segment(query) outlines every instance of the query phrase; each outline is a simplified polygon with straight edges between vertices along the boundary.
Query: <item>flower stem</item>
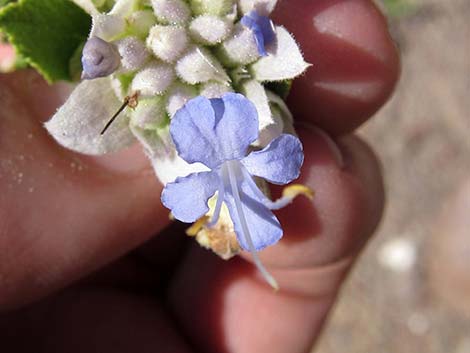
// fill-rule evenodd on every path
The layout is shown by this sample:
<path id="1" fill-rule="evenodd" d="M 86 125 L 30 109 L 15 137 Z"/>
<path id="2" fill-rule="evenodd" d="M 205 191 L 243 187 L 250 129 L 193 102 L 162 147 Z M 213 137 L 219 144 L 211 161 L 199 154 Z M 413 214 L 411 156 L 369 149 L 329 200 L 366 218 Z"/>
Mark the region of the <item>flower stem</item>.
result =
<path id="1" fill-rule="evenodd" d="M 275 290 L 279 290 L 279 286 L 277 282 L 274 278 L 267 270 L 262 263 L 258 255 L 251 237 L 242 204 L 237 184 L 236 174 L 231 165 L 227 162 L 227 169 L 229 176 L 230 183 L 235 202 L 235 206 L 241 223 L 243 236 L 244 236 L 249 247 L 249 250 L 252 255 L 254 263 L 262 275 L 265 279 Z"/>

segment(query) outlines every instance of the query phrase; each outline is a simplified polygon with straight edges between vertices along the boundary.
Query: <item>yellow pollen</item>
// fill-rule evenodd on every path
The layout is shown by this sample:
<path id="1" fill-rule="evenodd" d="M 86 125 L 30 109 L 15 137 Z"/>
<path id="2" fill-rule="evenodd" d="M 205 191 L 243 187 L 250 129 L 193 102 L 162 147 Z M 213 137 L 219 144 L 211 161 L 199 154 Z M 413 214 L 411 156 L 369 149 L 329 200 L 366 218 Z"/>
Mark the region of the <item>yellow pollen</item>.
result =
<path id="1" fill-rule="evenodd" d="M 198 233 L 208 221 L 209 219 L 209 217 L 207 216 L 203 216 L 194 223 L 193 224 L 193 225 L 186 230 L 186 234 L 189 236 L 193 237 L 197 235 Z"/>
<path id="2" fill-rule="evenodd" d="M 300 195 L 304 195 L 306 197 L 310 200 L 313 200 L 314 195 L 314 191 L 308 187 L 304 185 L 300 184 L 293 184 L 284 188 L 283 191 L 282 196 L 288 198 L 293 199 Z"/>

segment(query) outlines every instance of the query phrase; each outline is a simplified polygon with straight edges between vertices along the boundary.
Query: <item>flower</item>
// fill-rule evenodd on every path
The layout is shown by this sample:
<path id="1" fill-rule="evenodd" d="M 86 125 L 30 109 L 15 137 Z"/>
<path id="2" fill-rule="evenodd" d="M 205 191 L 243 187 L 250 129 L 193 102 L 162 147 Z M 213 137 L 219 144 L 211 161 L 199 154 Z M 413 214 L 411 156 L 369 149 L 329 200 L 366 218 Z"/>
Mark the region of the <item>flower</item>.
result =
<path id="1" fill-rule="evenodd" d="M 275 28 L 273 23 L 268 17 L 259 15 L 256 11 L 253 10 L 248 14 L 242 17 L 241 24 L 253 31 L 259 54 L 262 56 L 267 56 L 268 54 L 265 48 L 274 41 L 276 36 Z"/>
<path id="2" fill-rule="evenodd" d="M 66 102 L 46 124 L 49 133 L 63 146 L 81 153 L 96 155 L 118 151 L 139 140 L 143 144 L 159 179 L 165 184 L 177 178 L 202 169 L 202 165 L 196 163 L 190 165 L 178 156 L 169 132 L 170 121 L 178 110 L 189 100 L 200 95 L 210 98 L 216 98 L 233 91 L 244 94 L 257 107 L 259 136 L 253 145 L 264 147 L 274 138 L 286 131 L 292 131 L 292 117 L 282 99 L 266 87 L 267 83 L 291 80 L 304 72 L 309 65 L 304 60 L 295 40 L 284 27 L 274 26 L 272 34 L 265 28 L 269 21 L 268 16 L 275 6 L 276 0 L 124 0 L 110 1 L 73 0 L 92 16 L 93 24 L 82 58 L 85 80 L 79 84 Z M 136 107 L 127 106 L 104 135 L 99 135 L 107 122 L 129 97 L 138 97 Z M 99 12 L 114 3 L 109 12 Z M 98 9 L 94 4 L 103 5 Z"/>
<path id="3" fill-rule="evenodd" d="M 207 167 L 206 171 L 190 174 L 165 185 L 161 198 L 164 205 L 171 210 L 174 217 L 184 222 L 195 222 L 209 211 L 208 200 L 217 193 L 217 201 L 212 219 L 209 225 L 215 225 L 219 217 L 223 202 L 227 206 L 238 241 L 242 248 L 251 252 L 258 268 L 272 286 L 276 287 L 275 281 L 262 265 L 255 253 L 277 242 L 282 236 L 283 232 L 279 222 L 271 210 L 283 207 L 291 201 L 289 196 L 273 203 L 264 195 L 252 177 L 259 177 L 278 185 L 287 184 L 298 177 L 304 157 L 301 143 L 297 137 L 287 134 L 282 134 L 273 140 L 264 149 L 247 154 L 248 148 L 259 137 L 257 108 L 241 94 L 227 93 L 220 98 L 208 99 L 204 97 L 198 97 L 191 100 L 176 113 L 170 124 L 170 132 L 179 156 L 188 163 L 200 163 Z"/>

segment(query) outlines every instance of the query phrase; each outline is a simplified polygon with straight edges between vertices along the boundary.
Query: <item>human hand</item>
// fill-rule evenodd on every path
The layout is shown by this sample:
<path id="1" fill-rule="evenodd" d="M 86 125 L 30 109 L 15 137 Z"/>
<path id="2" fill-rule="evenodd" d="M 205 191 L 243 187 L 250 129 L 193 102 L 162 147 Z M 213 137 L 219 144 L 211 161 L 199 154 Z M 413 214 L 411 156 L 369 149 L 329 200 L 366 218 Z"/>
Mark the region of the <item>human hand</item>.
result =
<path id="1" fill-rule="evenodd" d="M 279 4 L 274 18 L 293 32 L 312 67 L 306 75 L 296 80 L 288 103 L 295 114 L 306 157 L 300 181 L 317 191 L 313 202 L 300 198 L 278 213 L 285 235 L 282 241 L 261 253 L 262 260 L 279 282 L 282 290 L 275 292 L 261 280 L 251 265 L 241 258 L 225 262 L 186 238 L 181 225 L 170 225 L 168 211 L 159 204 L 161 190 L 139 146 L 119 154 L 98 159 L 75 154 L 60 147 L 48 136 L 42 125 L 64 98 L 65 85 L 48 87 L 30 70 L 0 77 L 0 263 L 0 350 L 7 352 L 194 352 L 304 352 L 309 351 L 352 263 L 380 220 L 383 204 L 383 191 L 379 168 L 372 151 L 351 133 L 381 106 L 393 90 L 399 72 L 399 62 L 383 18 L 369 0 L 286 0 Z M 327 136 L 310 126 L 316 126 L 337 137 L 338 150 Z"/>

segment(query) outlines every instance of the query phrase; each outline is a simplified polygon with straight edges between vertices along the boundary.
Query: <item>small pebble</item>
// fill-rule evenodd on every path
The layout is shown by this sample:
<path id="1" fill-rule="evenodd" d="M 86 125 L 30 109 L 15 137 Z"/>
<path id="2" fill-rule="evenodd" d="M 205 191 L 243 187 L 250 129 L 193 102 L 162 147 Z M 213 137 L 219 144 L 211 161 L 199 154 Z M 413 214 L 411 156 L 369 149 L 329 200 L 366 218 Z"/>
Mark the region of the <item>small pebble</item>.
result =
<path id="1" fill-rule="evenodd" d="M 378 262 L 384 267 L 392 271 L 402 273 L 410 271 L 415 264 L 416 263 L 417 255 L 416 245 L 411 240 L 404 238 L 396 238 L 386 242 L 378 252 Z"/>

